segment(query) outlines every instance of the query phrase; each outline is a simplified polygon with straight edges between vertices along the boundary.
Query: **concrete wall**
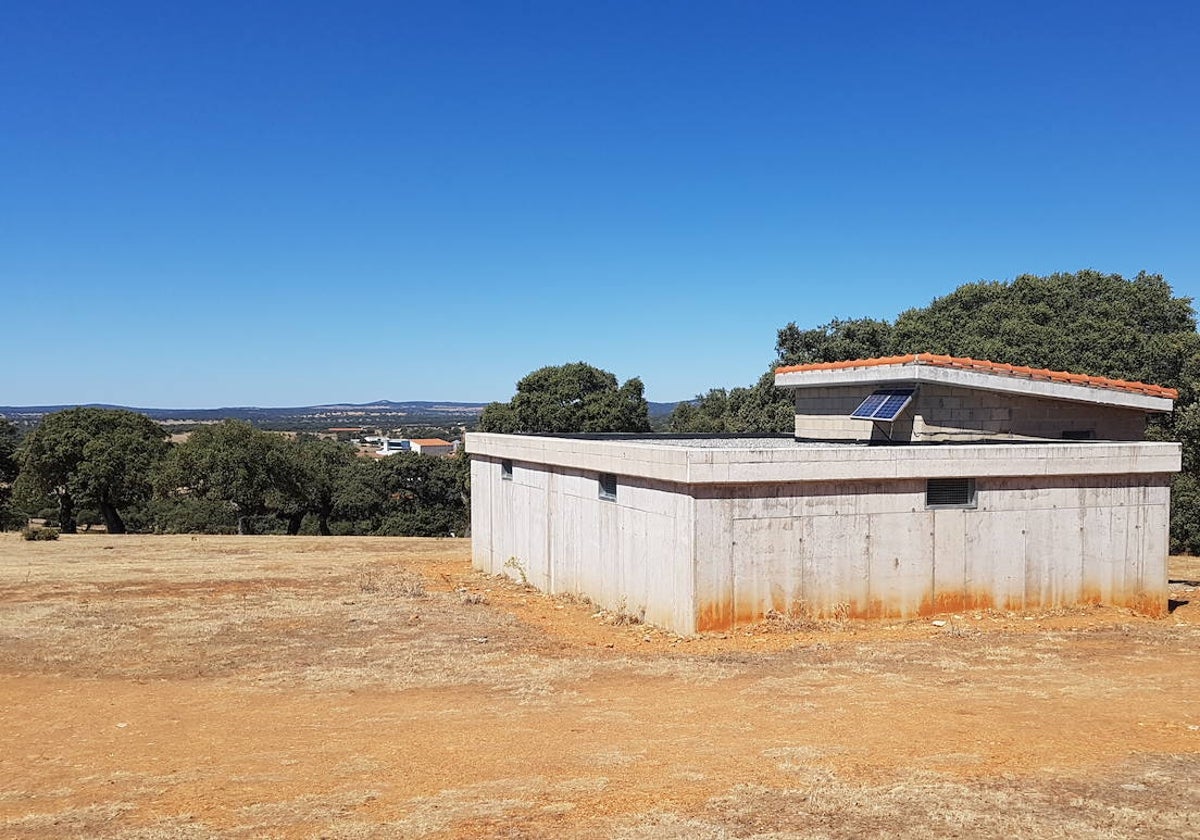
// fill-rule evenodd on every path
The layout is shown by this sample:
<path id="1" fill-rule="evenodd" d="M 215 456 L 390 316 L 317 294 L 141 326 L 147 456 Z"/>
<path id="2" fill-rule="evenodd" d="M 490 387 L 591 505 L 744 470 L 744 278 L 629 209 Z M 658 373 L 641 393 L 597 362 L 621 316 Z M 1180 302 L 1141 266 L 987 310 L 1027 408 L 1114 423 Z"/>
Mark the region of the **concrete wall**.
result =
<path id="1" fill-rule="evenodd" d="M 920 385 L 913 402 L 890 428 L 891 440 L 921 442 L 996 440 L 1062 439 L 1067 432 L 1091 432 L 1096 440 L 1140 440 L 1144 434 L 1146 416 L 1144 410 L 1036 397 L 929 383 Z M 874 384 L 796 389 L 795 435 L 800 438 L 839 440 L 881 440 L 888 426 L 849 418 L 850 413 L 878 386 Z"/>
<path id="2" fill-rule="evenodd" d="M 979 479 L 975 509 L 925 509 L 925 480 L 696 488 L 696 630 L 716 630 L 760 620 L 769 612 L 817 617 L 907 617 L 970 609 L 1039 609 L 1090 603 L 1122 604 L 1153 615 L 1165 610 L 1169 490 L 1166 475 Z"/>
<path id="3" fill-rule="evenodd" d="M 501 479 L 501 459 L 472 457 L 472 530 L 473 564 L 483 571 L 525 581 L 543 591 L 584 596 L 606 609 L 623 612 L 658 625 L 690 633 L 694 630 L 692 500 L 677 484 L 619 475 L 616 501 L 600 499 L 597 473 L 514 460 L 511 480 Z"/>
<path id="4" fill-rule="evenodd" d="M 812 616 L 901 617 L 970 609 L 1038 609 L 1100 601 L 1159 615 L 1167 606 L 1169 475 L 1181 466 L 1178 443 L 1062 443 L 879 447 L 763 441 L 760 447 L 730 448 L 718 441 L 669 447 L 650 438 L 606 441 L 472 433 L 467 439 L 472 458 L 472 526 L 475 567 L 526 581 L 545 592 L 584 595 L 605 608 L 620 610 L 681 633 L 723 629 L 759 620 L 770 611 Z M 976 486 L 974 509 L 926 509 L 927 478 L 972 477 Z M 617 474 L 617 501 L 599 498 L 599 472 Z M 501 478 L 503 461 L 512 461 L 512 480 Z"/>

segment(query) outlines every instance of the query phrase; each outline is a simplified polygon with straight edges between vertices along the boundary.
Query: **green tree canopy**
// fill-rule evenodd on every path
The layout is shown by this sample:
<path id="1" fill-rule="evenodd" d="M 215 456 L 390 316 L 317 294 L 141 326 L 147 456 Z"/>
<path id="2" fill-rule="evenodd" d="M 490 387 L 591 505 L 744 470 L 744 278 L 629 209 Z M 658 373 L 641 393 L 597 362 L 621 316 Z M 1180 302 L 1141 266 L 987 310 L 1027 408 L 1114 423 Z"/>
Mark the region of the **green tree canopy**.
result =
<path id="1" fill-rule="evenodd" d="M 1142 272 L 1130 281 L 1119 275 L 1088 270 L 1044 276 L 1023 275 L 1010 282 L 980 282 L 967 284 L 921 308 L 906 310 L 895 321 L 890 353 L 931 352 L 1140 381 L 1186 389 L 1185 401 L 1191 402 L 1191 382 L 1200 345 L 1191 299 L 1176 296 L 1162 276 Z"/>
<path id="2" fill-rule="evenodd" d="M 288 532 L 294 534 L 299 531 L 300 519 L 305 513 L 316 517 L 318 534 L 325 536 L 330 534 L 329 522 L 337 510 L 340 496 L 353 481 L 352 473 L 366 463 L 356 455 L 354 448 L 348 444 L 309 436 L 301 436 L 288 444 L 289 453 L 299 474 L 299 480 L 294 484 L 299 493 L 284 500 L 289 523 Z"/>
<path id="3" fill-rule="evenodd" d="M 12 494 L 12 486 L 17 477 L 19 469 L 16 455 L 20 437 L 16 427 L 4 418 L 0 417 L 0 531 L 12 524 L 16 524 L 10 506 Z"/>
<path id="4" fill-rule="evenodd" d="M 968 283 L 922 307 L 906 310 L 893 323 L 866 318 L 836 319 L 823 326 L 803 330 L 792 322 L 778 331 L 776 364 L 803 364 L 922 352 L 937 353 L 1141 381 L 1188 389 L 1195 376 L 1200 345 L 1191 299 L 1176 296 L 1162 276 L 1142 272 L 1130 281 L 1120 275 L 1086 270 L 1045 276 L 1023 275 L 1012 281 L 985 281 Z"/>
<path id="5" fill-rule="evenodd" d="M 754 386 L 711 390 L 693 401 L 679 404 L 671 414 L 668 427 L 673 433 L 709 433 L 764 434 L 779 433 L 792 430 L 794 422 L 794 412 L 792 400 L 784 390 L 774 387 L 774 372 L 766 372 Z"/>
<path id="6" fill-rule="evenodd" d="M 549 366 L 533 371 L 518 382 L 516 394 L 509 403 L 492 403 L 485 408 L 478 425 L 480 431 L 511 433 L 648 432 L 651 428 L 641 379 L 632 378 L 620 385 L 613 374 L 582 362 L 556 366 Z"/>
<path id="7" fill-rule="evenodd" d="M 175 447 L 159 469 L 155 482 L 162 496 L 158 512 L 160 526 L 172 530 L 195 528 L 219 531 L 233 520 L 240 535 L 263 530 L 296 534 L 307 528 L 318 533 L 442 536 L 465 532 L 467 522 L 466 457 L 449 458 L 403 453 L 376 460 L 359 457 L 351 445 L 305 435 L 293 438 L 257 429 L 243 421 L 230 420 L 197 429 L 186 442 Z"/>
<path id="8" fill-rule="evenodd" d="M 819 363 L 886 355 L 891 352 L 893 328 L 889 322 L 867 318 L 855 319 L 835 319 L 821 326 L 801 330 L 793 321 L 777 332 L 776 357 L 770 368 L 753 386 L 711 390 L 689 403 L 681 403 L 670 415 L 668 426 L 673 433 L 735 433 L 764 434 L 789 432 L 794 426 L 794 411 L 791 395 L 774 385 L 774 368 L 779 365 Z"/>
<path id="9" fill-rule="evenodd" d="M 14 425 L 4 418 L 0 416 L 0 483 L 9 484 L 15 480 L 18 470 L 16 453 L 20 438 L 19 432 Z"/>
<path id="10" fill-rule="evenodd" d="M 251 518 L 278 511 L 302 497 L 303 470 L 289 450 L 289 442 L 280 435 L 258 430 L 246 421 L 226 420 L 196 429 L 187 440 L 173 449 L 156 477 L 155 483 L 164 495 L 185 496 L 227 503 L 237 512 L 238 534 L 250 533 Z"/>
<path id="11" fill-rule="evenodd" d="M 468 468 L 468 459 L 465 455 L 439 457 L 409 453 L 397 453 L 374 463 L 382 488 L 387 495 L 386 512 L 375 533 L 382 535 L 415 536 L 443 536 L 466 533 L 469 510 L 464 490 Z"/>
<path id="12" fill-rule="evenodd" d="M 21 445 L 19 456 L 21 479 L 37 491 L 55 496 L 58 502 L 60 527 L 68 534 L 76 531 L 75 512 L 79 504 L 86 504 L 98 509 L 110 533 L 124 533 L 126 529 L 120 510 L 131 504 L 148 500 L 152 491 L 150 475 L 167 450 L 166 431 L 143 415 L 124 410 L 81 407 L 48 414 Z"/>
<path id="13" fill-rule="evenodd" d="M 812 329 L 800 329 L 793 321 L 778 331 L 776 347 L 777 355 L 775 365 L 789 365 L 831 362 L 859 358 L 869 358 L 890 355 L 893 345 L 893 326 L 888 322 L 868 318 L 852 319 L 835 319 L 826 324 Z"/>

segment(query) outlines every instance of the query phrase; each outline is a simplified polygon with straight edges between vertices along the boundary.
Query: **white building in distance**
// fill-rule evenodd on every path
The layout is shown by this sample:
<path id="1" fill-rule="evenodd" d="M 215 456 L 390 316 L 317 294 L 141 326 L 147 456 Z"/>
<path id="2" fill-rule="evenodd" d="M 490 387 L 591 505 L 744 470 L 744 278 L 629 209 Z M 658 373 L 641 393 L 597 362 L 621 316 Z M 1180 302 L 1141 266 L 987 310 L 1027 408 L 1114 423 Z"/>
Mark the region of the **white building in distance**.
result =
<path id="1" fill-rule="evenodd" d="M 437 438 L 432 439 L 412 439 L 410 442 L 413 451 L 419 454 L 428 455 L 449 455 L 454 453 L 455 448 L 452 442 Z"/>

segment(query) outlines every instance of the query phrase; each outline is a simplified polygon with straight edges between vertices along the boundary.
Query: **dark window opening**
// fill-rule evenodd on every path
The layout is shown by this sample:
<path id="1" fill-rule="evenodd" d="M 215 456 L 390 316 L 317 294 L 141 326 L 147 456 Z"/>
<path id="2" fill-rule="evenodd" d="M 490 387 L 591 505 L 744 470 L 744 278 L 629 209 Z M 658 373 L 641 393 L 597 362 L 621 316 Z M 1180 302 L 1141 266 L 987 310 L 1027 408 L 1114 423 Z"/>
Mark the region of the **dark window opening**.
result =
<path id="1" fill-rule="evenodd" d="M 1062 439 L 1067 440 L 1095 440 L 1095 431 L 1091 429 L 1086 430 L 1064 430 L 1062 433 Z"/>
<path id="2" fill-rule="evenodd" d="M 926 501 L 926 507 L 944 507 L 973 508 L 976 504 L 976 495 L 975 480 L 971 478 L 944 478 L 927 480 Z"/>
<path id="3" fill-rule="evenodd" d="M 513 461 L 506 459 L 501 461 L 501 476 L 502 480 L 513 480 Z"/>
<path id="4" fill-rule="evenodd" d="M 617 497 L 617 480 L 615 474 L 603 473 L 599 477 L 599 499 L 610 501 L 615 501 Z"/>

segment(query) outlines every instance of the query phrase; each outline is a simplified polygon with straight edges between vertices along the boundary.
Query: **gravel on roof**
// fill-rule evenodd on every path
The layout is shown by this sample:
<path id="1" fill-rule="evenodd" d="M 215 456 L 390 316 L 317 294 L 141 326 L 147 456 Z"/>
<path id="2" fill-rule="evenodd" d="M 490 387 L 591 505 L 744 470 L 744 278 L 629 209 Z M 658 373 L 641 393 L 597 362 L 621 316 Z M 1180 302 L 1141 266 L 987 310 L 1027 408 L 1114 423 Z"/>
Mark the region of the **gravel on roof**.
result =
<path id="1" fill-rule="evenodd" d="M 729 438 L 725 437 L 703 438 L 648 438 L 625 438 L 619 439 L 621 443 L 689 448 L 738 449 L 749 449 L 754 450 L 771 449 L 824 448 L 840 446 L 860 447 L 868 444 L 849 441 L 844 442 L 800 441 L 790 438 L 772 437 Z"/>

